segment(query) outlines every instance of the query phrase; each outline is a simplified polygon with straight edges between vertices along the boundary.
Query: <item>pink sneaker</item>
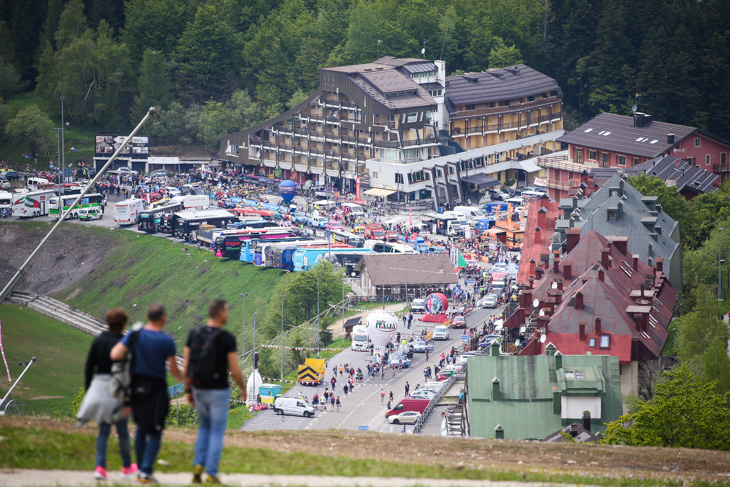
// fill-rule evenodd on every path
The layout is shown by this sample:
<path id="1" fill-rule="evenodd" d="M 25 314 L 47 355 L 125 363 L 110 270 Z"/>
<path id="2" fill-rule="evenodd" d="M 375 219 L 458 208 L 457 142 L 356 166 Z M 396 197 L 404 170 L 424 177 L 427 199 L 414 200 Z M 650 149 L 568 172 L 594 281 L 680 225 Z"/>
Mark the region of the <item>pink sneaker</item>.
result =
<path id="1" fill-rule="evenodd" d="M 122 467 L 122 474 L 125 479 L 131 478 L 136 474 L 138 473 L 138 467 L 136 464 L 132 463 L 129 468 Z"/>
<path id="2" fill-rule="evenodd" d="M 94 477 L 97 480 L 107 480 L 107 473 L 106 468 L 99 466 L 97 466 L 95 470 Z"/>

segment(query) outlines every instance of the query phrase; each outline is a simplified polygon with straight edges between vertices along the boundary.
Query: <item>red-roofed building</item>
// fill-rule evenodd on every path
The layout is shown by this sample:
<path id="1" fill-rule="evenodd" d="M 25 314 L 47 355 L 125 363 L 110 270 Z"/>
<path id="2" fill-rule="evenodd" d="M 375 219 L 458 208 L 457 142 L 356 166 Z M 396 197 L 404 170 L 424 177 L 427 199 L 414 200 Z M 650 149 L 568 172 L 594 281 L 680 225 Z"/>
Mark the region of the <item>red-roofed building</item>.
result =
<path id="1" fill-rule="evenodd" d="M 535 279 L 528 281 L 520 296 L 520 306 L 505 324 L 516 337 L 520 332 L 527 338 L 527 345 L 520 350 L 520 355 L 535 355 L 550 352 L 572 355 L 592 354 L 618 356 L 620 365 L 622 390 L 624 394 L 638 391 L 638 361 L 659 359 L 668 334 L 667 330 L 678 295 L 663 272 L 663 258 L 658 258 L 653 268 L 628 252 L 628 237 L 608 239 L 593 231 L 581 236 L 579 229 L 569 229 L 567 233 L 566 252 L 562 259 L 556 258 L 547 264 L 540 262 L 535 269 Z"/>
<path id="2" fill-rule="evenodd" d="M 544 257 L 549 256 L 552 236 L 555 230 L 557 220 L 559 216 L 559 202 L 550 200 L 546 195 L 539 200 L 531 201 L 529 204 L 521 253 L 521 264 L 519 268 L 517 279 L 517 284 L 525 284 L 530 277 L 534 277 L 535 265 Z"/>

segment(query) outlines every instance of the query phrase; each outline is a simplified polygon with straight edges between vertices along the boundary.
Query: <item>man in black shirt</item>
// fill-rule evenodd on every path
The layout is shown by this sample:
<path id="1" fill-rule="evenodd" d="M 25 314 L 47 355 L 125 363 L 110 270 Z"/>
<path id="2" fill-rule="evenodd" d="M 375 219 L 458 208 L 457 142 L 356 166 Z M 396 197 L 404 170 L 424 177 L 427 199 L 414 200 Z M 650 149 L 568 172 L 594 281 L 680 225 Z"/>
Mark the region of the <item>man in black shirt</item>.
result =
<path id="1" fill-rule="evenodd" d="M 191 330 L 184 351 L 185 362 L 186 392 L 188 401 L 195 405 L 200 415 L 200 427 L 195 448 L 193 483 L 201 483 L 203 470 L 207 471 L 209 483 L 220 483 L 217 477 L 229 407 L 230 391 L 228 380 L 228 370 L 242 391 L 242 400 L 246 400 L 246 388 L 238 365 L 235 338 L 228 332 L 222 329 L 228 320 L 229 308 L 224 300 L 214 300 L 209 307 L 208 325 Z"/>

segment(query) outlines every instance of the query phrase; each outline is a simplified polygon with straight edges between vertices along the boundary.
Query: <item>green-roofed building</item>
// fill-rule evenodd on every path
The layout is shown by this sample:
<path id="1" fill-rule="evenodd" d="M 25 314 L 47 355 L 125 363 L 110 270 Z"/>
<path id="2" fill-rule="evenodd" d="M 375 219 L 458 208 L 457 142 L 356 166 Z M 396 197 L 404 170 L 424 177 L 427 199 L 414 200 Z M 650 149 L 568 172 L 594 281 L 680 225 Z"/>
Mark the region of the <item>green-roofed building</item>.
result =
<path id="1" fill-rule="evenodd" d="M 618 357 L 603 355 L 569 355 L 499 356 L 498 351 L 490 356 L 476 356 L 468 358 L 467 385 L 467 398 L 469 434 L 474 437 L 516 439 L 541 439 L 574 422 L 584 422 L 584 411 L 590 412 L 590 428 L 593 433 L 605 432 L 605 424 L 618 419 L 622 413 L 621 389 Z"/>

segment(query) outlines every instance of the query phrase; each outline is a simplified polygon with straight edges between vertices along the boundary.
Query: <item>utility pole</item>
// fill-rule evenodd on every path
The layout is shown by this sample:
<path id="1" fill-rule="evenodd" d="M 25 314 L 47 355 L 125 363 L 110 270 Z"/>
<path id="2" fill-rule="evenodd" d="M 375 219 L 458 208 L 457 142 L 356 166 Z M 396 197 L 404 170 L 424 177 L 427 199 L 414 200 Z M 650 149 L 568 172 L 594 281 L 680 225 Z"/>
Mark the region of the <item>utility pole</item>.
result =
<path id="1" fill-rule="evenodd" d="M 242 356 L 244 356 L 245 352 L 245 300 L 248 294 L 247 292 L 243 292 L 245 293 L 240 293 L 240 295 L 242 299 L 243 308 L 242 319 Z"/>
<path id="2" fill-rule="evenodd" d="M 320 277 L 317 273 L 317 353 L 318 359 L 320 356 Z"/>
<path id="3" fill-rule="evenodd" d="M 347 267 L 343 266 L 342 292 L 342 346 L 344 346 L 345 328 L 345 286 L 346 268 Z"/>
<path id="4" fill-rule="evenodd" d="M 61 151 L 61 155 L 62 173 L 61 181 L 65 183 L 65 139 L 64 108 L 64 104 L 65 96 L 60 96 L 61 104 Z M 61 194 L 63 194 L 63 190 L 61 190 Z"/>
<path id="5" fill-rule="evenodd" d="M 253 338 L 253 348 L 252 352 L 253 370 L 253 378 L 252 397 L 254 402 L 254 406 L 258 404 L 258 396 L 256 388 L 256 376 L 258 365 L 257 357 L 256 352 L 256 318 L 258 313 L 254 313 L 253 316 L 254 333 Z"/>

